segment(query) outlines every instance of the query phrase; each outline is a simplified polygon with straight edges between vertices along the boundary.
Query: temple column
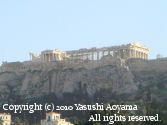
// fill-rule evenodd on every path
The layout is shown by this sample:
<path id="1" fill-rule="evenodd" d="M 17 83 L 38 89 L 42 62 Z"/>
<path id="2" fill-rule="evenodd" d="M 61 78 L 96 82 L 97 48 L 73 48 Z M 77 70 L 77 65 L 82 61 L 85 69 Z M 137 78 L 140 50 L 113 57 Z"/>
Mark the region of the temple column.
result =
<path id="1" fill-rule="evenodd" d="M 138 52 L 138 58 L 140 58 L 140 52 Z"/>
<path id="2" fill-rule="evenodd" d="M 86 57 L 89 61 L 89 53 L 86 53 Z"/>
<path id="3" fill-rule="evenodd" d="M 58 55 L 58 59 L 60 62 L 61 59 L 59 53 Z"/>
<path id="4" fill-rule="evenodd" d="M 97 60 L 101 59 L 99 57 L 99 51 L 97 51 Z"/>
<path id="5" fill-rule="evenodd" d="M 129 48 L 128 51 L 128 56 L 130 59 L 131 56 Z"/>
<path id="6" fill-rule="evenodd" d="M 48 54 L 46 54 L 46 61 L 48 61 Z"/>
<path id="7" fill-rule="evenodd" d="M 90 61 L 91 59 L 91 53 L 88 53 L 88 57 Z"/>
<path id="8" fill-rule="evenodd" d="M 46 54 L 44 54 L 45 56 L 44 61 L 48 60 L 45 58 L 47 58 Z"/>
<path id="9" fill-rule="evenodd" d="M 130 58 L 132 58 L 132 50 L 130 50 Z"/>
<path id="10" fill-rule="evenodd" d="M 48 61 L 50 61 L 50 54 L 48 54 Z"/>
<path id="11" fill-rule="evenodd" d="M 58 54 L 55 54 L 55 58 L 57 62 L 58 60 Z"/>
<path id="12" fill-rule="evenodd" d="M 50 61 L 52 61 L 53 55 L 51 52 L 50 57 Z"/>
<path id="13" fill-rule="evenodd" d="M 113 57 L 113 51 L 110 51 L 110 53 Z"/>
<path id="14" fill-rule="evenodd" d="M 138 58 L 140 58 L 140 52 L 138 52 Z"/>
<path id="15" fill-rule="evenodd" d="M 41 54 L 41 61 L 44 61 L 44 54 Z"/>
<path id="16" fill-rule="evenodd" d="M 52 55 L 53 54 L 48 55 L 50 56 L 50 60 L 48 61 L 51 61 Z"/>
<path id="17" fill-rule="evenodd" d="M 136 50 L 136 58 L 138 58 L 138 52 Z"/>
<path id="18" fill-rule="evenodd" d="M 108 50 L 108 55 L 110 55 L 110 50 Z"/>
<path id="19" fill-rule="evenodd" d="M 127 48 L 126 50 L 126 58 L 130 57 L 129 56 L 129 53 Z"/>
<path id="20" fill-rule="evenodd" d="M 142 51 L 142 59 L 144 59 L 144 53 Z"/>
<path id="21" fill-rule="evenodd" d="M 140 52 L 138 52 L 138 58 L 140 58 Z"/>
<path id="22" fill-rule="evenodd" d="M 45 61 L 45 54 L 43 54 L 43 61 Z"/>
<path id="23" fill-rule="evenodd" d="M 54 54 L 54 60 L 56 60 L 56 54 Z"/>
<path id="24" fill-rule="evenodd" d="M 137 51 L 135 49 L 135 58 L 137 58 Z"/>
<path id="25" fill-rule="evenodd" d="M 51 61 L 51 54 L 50 53 L 49 58 L 50 56 L 49 61 Z"/>
<path id="26" fill-rule="evenodd" d="M 136 51 L 134 49 L 134 58 L 136 58 Z"/>
<path id="27" fill-rule="evenodd" d="M 82 54 L 81 52 L 81 59 L 84 60 L 84 56 L 85 57 L 83 52 Z"/>
<path id="28" fill-rule="evenodd" d="M 86 57 L 89 61 L 89 53 L 87 53 L 87 57 Z"/>
<path id="29" fill-rule="evenodd" d="M 52 62 L 54 59 L 54 52 L 52 55 Z"/>
<path id="30" fill-rule="evenodd" d="M 105 50 L 104 52 L 103 50 L 102 55 L 104 57 Z"/>
<path id="31" fill-rule="evenodd" d="M 140 58 L 142 58 L 142 53 L 140 51 Z"/>
<path id="32" fill-rule="evenodd" d="M 124 50 L 119 50 L 118 52 L 118 56 L 122 58 L 123 58 L 124 54 L 123 53 Z"/>
<path id="33" fill-rule="evenodd" d="M 47 54 L 45 54 L 45 61 L 47 61 Z"/>
<path id="34" fill-rule="evenodd" d="M 126 51 L 127 50 L 123 49 L 122 54 L 123 58 L 126 58 Z"/>
<path id="35" fill-rule="evenodd" d="M 145 58 L 147 61 L 147 54 L 145 52 Z"/>
<path id="36" fill-rule="evenodd" d="M 131 57 L 135 58 L 135 50 L 132 50 L 133 55 L 132 53 L 133 56 Z"/>
<path id="37" fill-rule="evenodd" d="M 142 58 L 142 53 L 140 51 L 140 58 Z"/>
<path id="38" fill-rule="evenodd" d="M 130 58 L 134 57 L 133 56 L 132 50 L 130 50 Z"/>
<path id="39" fill-rule="evenodd" d="M 136 58 L 138 58 L 138 51 L 136 51 Z"/>
<path id="40" fill-rule="evenodd" d="M 92 52 L 92 60 L 94 60 L 94 52 Z"/>
<path id="41" fill-rule="evenodd" d="M 49 56 L 49 61 L 51 61 L 51 53 Z"/>
<path id="42" fill-rule="evenodd" d="M 146 59 L 146 54 L 144 52 L 144 59 Z"/>
<path id="43" fill-rule="evenodd" d="M 146 54 L 146 58 L 148 61 L 148 54 Z"/>
<path id="44" fill-rule="evenodd" d="M 133 50 L 133 58 L 135 58 L 135 50 Z"/>
<path id="45" fill-rule="evenodd" d="M 146 59 L 146 54 L 144 52 L 144 59 Z"/>

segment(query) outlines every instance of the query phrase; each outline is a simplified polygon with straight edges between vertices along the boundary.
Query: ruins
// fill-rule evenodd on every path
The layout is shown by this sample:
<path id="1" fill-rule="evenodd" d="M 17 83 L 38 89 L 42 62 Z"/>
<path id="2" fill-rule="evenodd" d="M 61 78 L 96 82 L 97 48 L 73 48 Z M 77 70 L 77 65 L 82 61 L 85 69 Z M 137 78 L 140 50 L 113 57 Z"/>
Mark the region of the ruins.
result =
<path id="1" fill-rule="evenodd" d="M 105 56 L 108 55 L 110 55 L 114 57 L 119 57 L 123 59 L 134 58 L 138 58 L 146 60 L 148 60 L 149 48 L 146 47 L 138 42 L 133 42 L 135 43 L 130 43 L 126 45 L 116 46 L 107 47 L 99 48 L 94 47 L 89 49 L 85 48 L 77 50 L 73 50 L 64 52 L 61 52 L 61 51 L 57 49 L 53 50 L 46 50 L 41 52 L 41 54 L 36 54 L 30 53 L 30 60 L 33 61 L 37 61 L 48 62 L 55 61 L 70 60 L 68 59 L 73 60 L 77 59 L 84 60 L 99 60 Z"/>
<path id="2" fill-rule="evenodd" d="M 149 52 L 150 49 L 138 42 L 135 42 L 124 45 L 98 48 L 96 47 L 88 49 L 89 48 L 87 48 L 76 50 L 67 51 L 63 52 L 58 49 L 52 50 L 45 50 L 40 53 L 41 54 L 34 53 L 30 53 L 30 59 L 29 61 L 19 62 L 13 62 L 9 63 L 7 62 L 3 62 L 2 66 L 0 66 L 0 72 L 11 71 L 19 71 L 38 70 L 50 70 L 57 67 L 57 68 L 64 67 L 81 67 L 92 68 L 96 66 L 104 65 L 108 63 L 112 64 L 123 65 L 125 61 L 125 60 L 132 59 L 138 59 L 147 61 Z"/>

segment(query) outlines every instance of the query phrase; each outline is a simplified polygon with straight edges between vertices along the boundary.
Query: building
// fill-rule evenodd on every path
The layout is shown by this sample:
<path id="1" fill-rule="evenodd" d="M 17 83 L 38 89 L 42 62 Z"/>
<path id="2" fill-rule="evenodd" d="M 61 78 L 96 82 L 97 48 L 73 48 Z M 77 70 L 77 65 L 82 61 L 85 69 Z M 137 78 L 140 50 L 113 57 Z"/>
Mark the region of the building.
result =
<path id="1" fill-rule="evenodd" d="M 3 125 L 11 125 L 11 115 L 7 113 L 0 113 L 0 121 L 2 124 Z"/>
<path id="2" fill-rule="evenodd" d="M 88 49 L 86 48 L 75 50 L 67 51 L 63 52 L 57 49 L 53 50 L 47 50 L 43 51 L 39 54 L 35 53 L 30 53 L 30 61 L 18 62 L 10 62 L 12 63 L 4 62 L 3 61 L 2 66 L 0 66 L 0 72 L 11 71 L 19 71 L 21 72 L 35 70 L 48 70 L 58 67 L 56 68 L 75 67 L 80 66 L 87 65 L 86 63 L 90 62 L 95 64 L 100 62 L 104 64 L 104 60 L 108 59 L 110 61 L 117 59 L 121 59 L 122 61 L 120 62 L 125 62 L 125 60 L 133 58 L 134 59 L 147 61 L 149 52 L 150 49 L 138 42 L 133 42 L 135 43 L 131 43 L 124 45 L 107 47 L 97 48 L 96 47 Z M 164 58 L 161 58 L 157 60 L 164 60 Z M 92 66 L 87 66 L 90 67 Z"/>
<path id="3" fill-rule="evenodd" d="M 125 45 L 115 46 L 98 48 L 94 47 L 89 49 L 85 48 L 77 50 L 74 50 L 63 52 L 57 49 L 55 50 L 46 50 L 41 52 L 41 54 L 36 54 L 30 53 L 30 60 L 33 61 L 40 61 L 47 62 L 56 61 L 71 60 L 79 59 L 82 60 L 99 60 L 105 56 L 110 55 L 114 57 L 119 57 L 123 59 L 133 58 L 137 58 L 141 59 L 148 60 L 149 48 L 148 48 L 140 43 L 138 42 L 133 42 L 135 43 L 130 43 Z"/>
<path id="4" fill-rule="evenodd" d="M 46 119 L 42 120 L 41 121 L 41 125 L 75 125 L 71 123 L 66 121 L 67 120 L 63 119 L 60 118 L 61 114 L 60 113 L 52 112 L 48 112 L 50 113 L 46 113 Z"/>
<path id="5" fill-rule="evenodd" d="M 30 60 L 35 61 L 33 62 L 41 61 L 45 62 L 56 61 L 60 61 L 65 60 L 69 58 L 66 54 L 66 52 L 63 52 L 58 49 L 54 49 L 56 50 L 46 50 L 41 52 L 41 54 L 34 53 L 30 53 Z"/>

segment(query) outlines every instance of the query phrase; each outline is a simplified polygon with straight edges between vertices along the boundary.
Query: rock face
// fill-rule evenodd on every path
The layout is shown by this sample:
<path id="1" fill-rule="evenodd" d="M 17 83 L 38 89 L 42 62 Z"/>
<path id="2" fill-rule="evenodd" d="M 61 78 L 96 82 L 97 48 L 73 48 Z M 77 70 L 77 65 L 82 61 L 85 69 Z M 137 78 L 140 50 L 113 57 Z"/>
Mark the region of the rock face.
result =
<path id="1" fill-rule="evenodd" d="M 150 61 L 133 59 L 125 61 L 117 58 L 106 57 L 100 61 L 92 62 L 85 62 L 84 64 L 68 67 L 64 66 L 63 68 L 56 67 L 52 69 L 48 70 L 31 70 L 24 72 L 16 72 L 18 71 L 10 72 L 0 72 L 0 99 L 5 101 L 12 96 L 19 95 L 23 96 L 26 98 L 33 97 L 37 97 L 50 92 L 55 93 L 58 97 L 62 98 L 64 93 L 75 93 L 75 91 L 81 91 L 85 93 L 90 97 L 94 97 L 95 93 L 103 89 L 108 89 L 118 94 L 127 93 L 131 93 L 130 94 L 134 93 L 139 90 L 138 86 L 141 85 L 143 86 L 149 83 L 149 78 L 158 77 L 157 74 L 160 73 L 164 73 L 167 69 L 167 63 L 163 60 L 162 62 L 154 61 Z"/>

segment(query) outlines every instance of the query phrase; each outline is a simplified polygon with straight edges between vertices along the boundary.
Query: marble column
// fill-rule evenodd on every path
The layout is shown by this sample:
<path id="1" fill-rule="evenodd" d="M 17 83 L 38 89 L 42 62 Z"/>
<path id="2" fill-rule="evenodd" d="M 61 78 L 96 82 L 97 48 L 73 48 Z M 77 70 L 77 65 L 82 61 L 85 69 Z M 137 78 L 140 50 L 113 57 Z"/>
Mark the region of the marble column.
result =
<path id="1" fill-rule="evenodd" d="M 146 58 L 148 61 L 148 54 L 146 54 Z"/>
<path id="2" fill-rule="evenodd" d="M 140 58 L 142 58 L 142 53 L 140 51 Z"/>
<path id="3" fill-rule="evenodd" d="M 43 54 L 43 61 L 45 61 L 45 54 Z"/>
<path id="4" fill-rule="evenodd" d="M 131 54 L 130 56 L 130 50 L 128 48 L 128 56 L 130 59 Z"/>
<path id="5" fill-rule="evenodd" d="M 55 60 L 58 61 L 58 54 L 55 54 Z"/>
<path id="6" fill-rule="evenodd" d="M 92 60 L 94 60 L 94 52 L 92 52 Z"/>
<path id="7" fill-rule="evenodd" d="M 50 61 L 50 54 L 48 54 L 48 61 Z"/>
<path id="8" fill-rule="evenodd" d="M 134 53 L 133 57 L 136 58 L 136 51 L 134 49 Z"/>
<path id="9" fill-rule="evenodd" d="M 46 54 L 46 61 L 48 61 L 48 54 Z"/>
<path id="10" fill-rule="evenodd" d="M 140 52 L 138 52 L 138 58 L 140 58 Z"/>
<path id="11" fill-rule="evenodd" d="M 136 51 L 136 58 L 138 58 L 138 51 Z"/>
<path id="12" fill-rule="evenodd" d="M 54 60 L 56 60 L 56 54 L 54 54 Z"/>
<path id="13" fill-rule="evenodd" d="M 99 52 L 98 50 L 97 52 L 97 60 L 99 60 L 100 59 Z"/>
<path id="14" fill-rule="evenodd" d="M 105 55 L 105 51 L 102 52 L 104 58 Z"/>
<path id="15" fill-rule="evenodd" d="M 144 53 L 142 51 L 142 59 L 144 59 Z"/>
<path id="16" fill-rule="evenodd" d="M 146 56 L 144 52 L 143 57 L 143 59 L 146 59 Z"/>
<path id="17" fill-rule="evenodd" d="M 89 60 L 89 53 L 86 53 L 86 59 Z"/>
<path id="18" fill-rule="evenodd" d="M 110 50 L 108 50 L 108 55 L 110 55 Z"/>

